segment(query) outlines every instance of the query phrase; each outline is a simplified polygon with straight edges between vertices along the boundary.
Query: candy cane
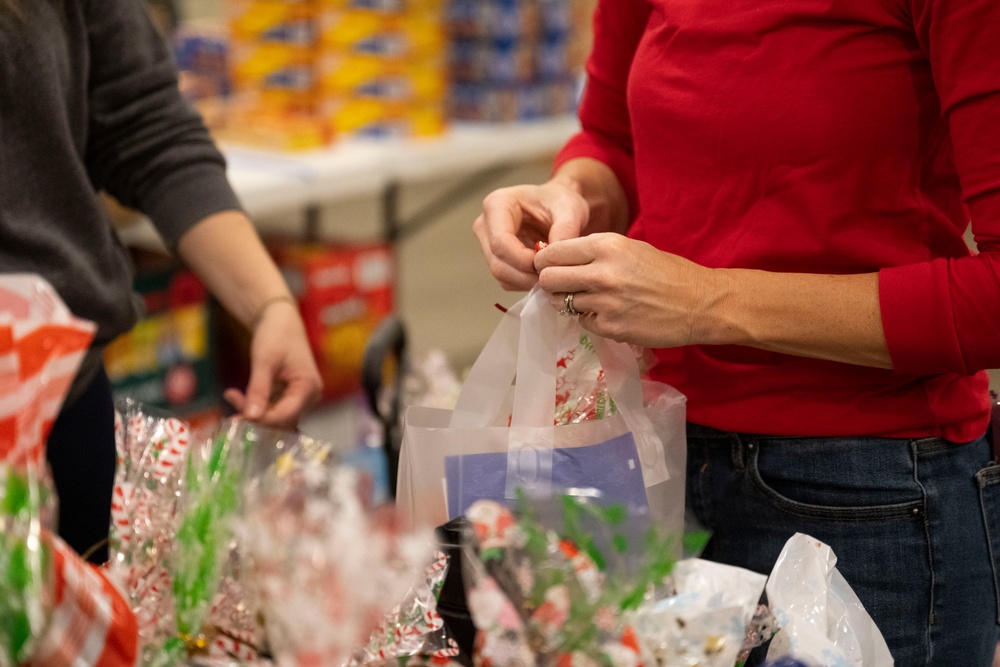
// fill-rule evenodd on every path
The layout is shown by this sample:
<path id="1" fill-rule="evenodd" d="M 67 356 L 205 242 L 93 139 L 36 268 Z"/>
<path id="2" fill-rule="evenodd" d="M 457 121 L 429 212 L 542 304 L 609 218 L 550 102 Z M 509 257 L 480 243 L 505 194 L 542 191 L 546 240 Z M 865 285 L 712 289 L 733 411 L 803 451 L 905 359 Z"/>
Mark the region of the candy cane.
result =
<path id="1" fill-rule="evenodd" d="M 448 563 L 448 556 L 444 553 L 436 550 L 435 555 L 436 560 L 428 567 L 428 573 L 436 572 L 446 570 Z"/>
<path id="2" fill-rule="evenodd" d="M 111 507 L 113 534 L 117 541 L 119 553 L 125 553 L 126 545 L 130 544 L 133 536 L 133 531 L 130 508 L 136 494 L 134 485 L 130 482 L 122 481 L 114 488 Z"/>
<path id="3" fill-rule="evenodd" d="M 190 439 L 189 429 L 185 423 L 175 418 L 168 418 L 163 425 L 164 440 L 161 444 L 162 449 L 154 467 L 154 474 L 158 477 L 166 477 L 179 464 L 183 461 L 186 454 Z"/>
<path id="4" fill-rule="evenodd" d="M 134 416 L 129 419 L 128 426 L 128 435 L 130 439 L 130 445 L 141 438 L 145 431 L 146 424 L 145 423 L 145 419 L 141 416 Z"/>
<path id="5" fill-rule="evenodd" d="M 124 427 L 121 414 L 117 411 L 114 412 L 114 433 L 116 449 L 120 457 L 124 450 L 125 438 Z"/>
<path id="6" fill-rule="evenodd" d="M 448 647 L 439 649 L 432 651 L 430 655 L 435 658 L 448 658 L 458 656 L 460 652 L 460 648 L 454 639 L 448 638 Z"/>
<path id="7" fill-rule="evenodd" d="M 214 658 L 234 658 L 248 663 L 256 660 L 258 656 L 257 651 L 250 646 L 232 637 L 226 636 L 218 636 L 210 648 L 209 657 Z"/>
<path id="8" fill-rule="evenodd" d="M 444 624 L 442 617 L 434 610 L 427 610 L 422 617 L 427 631 L 436 631 L 442 628 Z"/>

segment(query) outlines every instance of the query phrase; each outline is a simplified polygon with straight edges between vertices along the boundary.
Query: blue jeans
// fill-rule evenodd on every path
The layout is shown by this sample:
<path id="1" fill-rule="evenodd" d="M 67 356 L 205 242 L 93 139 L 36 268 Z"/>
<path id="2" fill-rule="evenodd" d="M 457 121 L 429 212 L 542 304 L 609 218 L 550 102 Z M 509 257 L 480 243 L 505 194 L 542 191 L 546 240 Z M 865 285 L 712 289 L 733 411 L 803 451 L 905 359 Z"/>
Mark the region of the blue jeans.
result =
<path id="1" fill-rule="evenodd" d="M 989 444 L 983 439 L 960 445 L 933 438 L 916 440 L 873 438 L 789 438 L 730 433 L 695 425 L 688 425 L 687 509 L 712 535 L 703 557 L 768 574 L 788 537 L 798 531 L 829 543 L 839 560 L 837 565 L 881 630 L 899 667 L 990 667 L 998 637 L 1000 598 L 996 568 L 1000 565 L 1000 466 L 990 465 Z"/>

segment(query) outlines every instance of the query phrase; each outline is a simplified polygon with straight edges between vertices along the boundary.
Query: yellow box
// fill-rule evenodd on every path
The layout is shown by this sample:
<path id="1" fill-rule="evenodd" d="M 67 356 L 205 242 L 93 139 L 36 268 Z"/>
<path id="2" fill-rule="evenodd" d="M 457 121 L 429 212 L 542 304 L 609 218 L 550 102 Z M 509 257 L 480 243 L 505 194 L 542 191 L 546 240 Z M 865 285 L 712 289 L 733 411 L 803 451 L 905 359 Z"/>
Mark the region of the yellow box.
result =
<path id="1" fill-rule="evenodd" d="M 433 101 L 444 99 L 447 89 L 447 80 L 444 61 L 426 62 L 376 56 L 368 54 L 348 55 L 327 52 L 323 54 L 317 66 L 317 82 L 319 92 L 326 96 L 368 98 L 398 102 Z"/>
<path id="2" fill-rule="evenodd" d="M 315 86 L 314 67 L 317 52 L 314 48 L 278 43 L 255 43 L 234 39 L 231 48 L 231 70 L 234 86 L 237 90 L 258 89 L 267 88 L 301 92 L 313 90 Z"/>
<path id="3" fill-rule="evenodd" d="M 225 125 L 214 133 L 217 138 L 222 141 L 281 151 L 291 152 L 318 149 L 329 145 L 333 140 L 334 136 L 331 125 L 327 119 L 311 112 L 280 112 L 249 103 L 237 103 L 232 108 Z"/>
<path id="4" fill-rule="evenodd" d="M 440 135 L 447 127 L 444 103 L 408 104 L 401 104 L 372 99 L 335 99 L 324 99 L 323 112 L 337 136 L 408 137 L 422 137 Z"/>
<path id="5" fill-rule="evenodd" d="M 292 44 L 307 45 L 315 42 L 317 7 L 313 1 L 269 0 L 229 0 L 227 7 L 227 14 L 232 38 L 250 42 L 274 41 Z"/>

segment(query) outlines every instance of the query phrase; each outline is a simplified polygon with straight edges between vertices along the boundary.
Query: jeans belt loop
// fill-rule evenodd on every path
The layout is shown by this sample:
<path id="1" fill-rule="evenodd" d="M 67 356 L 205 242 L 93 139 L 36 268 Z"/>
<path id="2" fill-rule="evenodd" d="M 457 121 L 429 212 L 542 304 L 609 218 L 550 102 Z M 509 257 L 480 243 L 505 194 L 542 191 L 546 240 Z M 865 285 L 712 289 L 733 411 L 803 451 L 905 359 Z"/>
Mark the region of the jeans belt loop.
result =
<path id="1" fill-rule="evenodd" d="M 737 433 L 728 433 L 731 440 L 731 457 L 734 468 L 740 472 L 744 472 L 746 468 L 745 448 L 742 437 Z"/>

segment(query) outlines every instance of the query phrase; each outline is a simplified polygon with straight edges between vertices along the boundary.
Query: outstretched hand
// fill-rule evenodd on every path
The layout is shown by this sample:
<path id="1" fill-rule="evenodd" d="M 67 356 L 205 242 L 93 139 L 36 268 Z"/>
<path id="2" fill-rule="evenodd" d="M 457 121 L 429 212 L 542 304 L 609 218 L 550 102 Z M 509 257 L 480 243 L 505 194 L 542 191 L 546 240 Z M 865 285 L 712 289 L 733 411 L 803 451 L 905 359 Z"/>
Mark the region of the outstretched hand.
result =
<path id="1" fill-rule="evenodd" d="M 245 392 L 233 388 L 225 391 L 225 398 L 244 418 L 269 426 L 287 429 L 294 428 L 303 412 L 315 404 L 321 389 L 321 379 L 309 346 L 304 327 L 296 305 L 283 301 L 272 304 L 265 309 L 253 330 L 250 354 L 251 370 L 249 382 Z"/>

